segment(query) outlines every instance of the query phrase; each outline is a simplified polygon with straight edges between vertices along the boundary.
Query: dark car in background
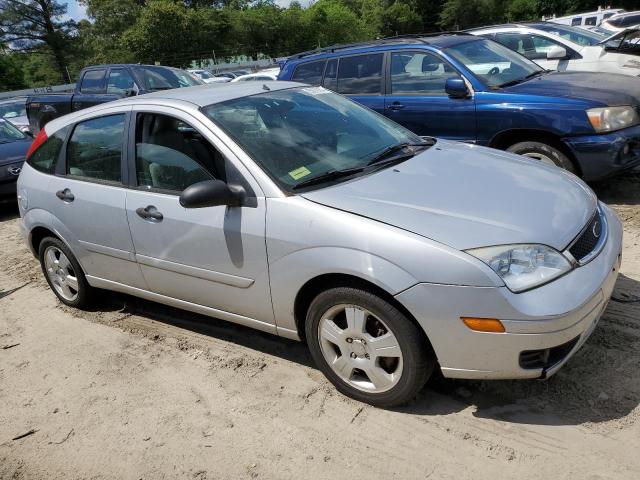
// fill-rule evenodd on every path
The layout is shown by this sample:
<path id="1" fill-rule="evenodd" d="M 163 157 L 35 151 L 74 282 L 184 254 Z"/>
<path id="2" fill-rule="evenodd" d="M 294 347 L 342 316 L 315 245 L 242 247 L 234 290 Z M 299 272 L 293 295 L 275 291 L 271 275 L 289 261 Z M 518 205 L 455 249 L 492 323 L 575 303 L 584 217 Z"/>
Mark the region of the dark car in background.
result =
<path id="1" fill-rule="evenodd" d="M 494 41 L 461 33 L 396 37 L 358 44 L 328 47 L 291 56 L 277 78 L 322 86 L 347 96 L 390 118 L 421 136 L 433 136 L 506 150 L 565 168 L 590 181 L 602 179 L 640 164 L 640 91 L 637 78 L 624 75 L 586 72 L 549 72 L 523 56 Z"/>
<path id="2" fill-rule="evenodd" d="M 16 183 L 24 162 L 26 155 L 33 140 L 32 136 L 27 135 L 22 132 L 10 122 L 4 119 L 0 118 L 0 201 L 11 200 L 15 200 L 16 196 Z"/>
<path id="3" fill-rule="evenodd" d="M 28 98 L 27 103 L 27 113 L 31 132 L 35 134 L 51 120 L 60 116 L 92 106 L 126 97 L 163 90 L 200 85 L 204 83 L 194 75 L 186 71 L 166 66 L 130 64 L 113 64 L 88 67 L 82 70 L 73 93 L 35 95 Z"/>

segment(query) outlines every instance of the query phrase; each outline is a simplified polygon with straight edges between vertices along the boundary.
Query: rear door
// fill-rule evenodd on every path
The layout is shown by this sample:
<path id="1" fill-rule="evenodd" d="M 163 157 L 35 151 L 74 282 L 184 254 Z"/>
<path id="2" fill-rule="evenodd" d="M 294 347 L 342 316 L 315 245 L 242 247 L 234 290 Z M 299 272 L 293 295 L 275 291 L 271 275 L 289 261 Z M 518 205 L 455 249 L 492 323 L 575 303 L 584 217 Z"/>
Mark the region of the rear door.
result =
<path id="1" fill-rule="evenodd" d="M 331 60 L 327 66 L 324 82 L 325 86 L 358 102 L 380 113 L 384 113 L 385 100 L 383 95 L 384 91 L 383 73 L 384 69 L 384 53 L 380 52 L 345 56 Z"/>
<path id="2" fill-rule="evenodd" d="M 235 314 L 234 321 L 270 331 L 274 326 L 270 295 L 265 238 L 265 199 L 254 182 L 232 156 L 231 152 L 204 125 L 187 113 L 163 107 L 151 107 L 137 113 L 131 129 L 129 150 L 131 187 L 126 202 L 128 220 L 139 264 L 150 290 L 164 296 L 215 309 L 223 313 Z M 178 201 L 183 190 L 194 183 L 217 178 L 228 183 L 241 184 L 247 193 L 248 201 L 243 207 L 222 206 L 192 209 L 183 208 Z"/>
<path id="3" fill-rule="evenodd" d="M 125 208 L 126 191 L 124 181 L 127 174 L 125 166 L 125 148 L 129 118 L 129 108 L 121 107 L 117 110 L 84 119 L 75 124 L 63 148 L 62 160 L 57 165 L 56 175 L 52 176 L 49 185 L 50 198 L 48 206 L 53 215 L 59 219 L 73 238 L 66 239 L 76 245 L 75 250 L 86 274 L 90 277 L 140 288 L 146 288 L 135 259 Z"/>
<path id="4" fill-rule="evenodd" d="M 468 142 L 476 142 L 476 114 L 474 97 L 459 99 L 450 98 L 445 91 L 446 80 L 451 77 L 460 77 L 459 73 L 447 62 L 435 54 L 422 50 L 414 51 L 402 50 L 390 52 L 387 70 L 387 81 L 384 114 L 388 117 L 417 134 L 423 136 L 432 136 Z"/>

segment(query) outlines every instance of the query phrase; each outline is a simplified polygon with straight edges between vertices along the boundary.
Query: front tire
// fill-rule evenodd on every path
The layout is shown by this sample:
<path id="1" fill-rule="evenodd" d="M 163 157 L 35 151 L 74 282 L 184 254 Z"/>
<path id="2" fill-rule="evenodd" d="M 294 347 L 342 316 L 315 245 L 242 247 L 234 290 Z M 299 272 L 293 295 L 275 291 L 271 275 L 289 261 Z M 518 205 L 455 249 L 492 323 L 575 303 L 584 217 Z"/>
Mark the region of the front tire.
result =
<path id="1" fill-rule="evenodd" d="M 42 270 L 49 285 L 60 301 L 68 306 L 81 309 L 85 308 L 90 305 L 92 291 L 77 260 L 66 244 L 57 238 L 47 237 L 40 242 L 39 249 L 39 257 Z"/>
<path id="2" fill-rule="evenodd" d="M 411 320 L 393 305 L 372 293 L 356 288 L 339 287 L 322 292 L 313 301 L 308 310 L 305 329 L 310 352 L 317 366 L 342 394 L 378 407 L 391 407 L 400 405 L 412 400 L 424 386 L 435 366 L 435 358 L 423 333 Z"/>
<path id="3" fill-rule="evenodd" d="M 575 174 L 576 170 L 570 159 L 560 150 L 554 146 L 545 143 L 534 141 L 528 141 L 526 142 L 519 142 L 507 148 L 507 151 L 513 153 L 521 155 L 549 164 L 557 166 Z"/>

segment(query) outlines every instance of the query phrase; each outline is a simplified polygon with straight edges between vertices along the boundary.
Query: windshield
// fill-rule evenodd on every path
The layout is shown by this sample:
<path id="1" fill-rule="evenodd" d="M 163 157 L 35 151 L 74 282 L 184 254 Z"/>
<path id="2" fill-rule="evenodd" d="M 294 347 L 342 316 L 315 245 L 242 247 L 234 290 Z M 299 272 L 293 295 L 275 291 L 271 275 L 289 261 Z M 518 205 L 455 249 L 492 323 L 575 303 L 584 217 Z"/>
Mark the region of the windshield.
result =
<path id="1" fill-rule="evenodd" d="M 0 119 L 0 143 L 6 143 L 18 140 L 21 140 L 25 138 L 25 135 L 9 122 L 2 119 Z"/>
<path id="2" fill-rule="evenodd" d="M 598 33 L 580 28 L 550 23 L 546 24 L 538 24 L 532 25 L 532 27 L 561 37 L 582 46 L 590 46 L 598 44 L 606 37 Z"/>
<path id="3" fill-rule="evenodd" d="M 496 88 L 520 82 L 546 71 L 525 57 L 494 41 L 483 39 L 458 44 L 448 48 L 444 51 L 463 64 L 487 85 L 492 88 Z"/>
<path id="4" fill-rule="evenodd" d="M 203 79 L 208 79 L 213 78 L 213 75 L 206 71 L 202 71 L 198 72 L 199 76 Z"/>
<path id="5" fill-rule="evenodd" d="M 623 32 L 614 38 L 605 42 L 604 45 L 607 50 L 617 50 L 621 52 L 640 49 L 640 29 L 630 29 L 630 30 Z"/>
<path id="6" fill-rule="evenodd" d="M 9 102 L 0 104 L 0 118 L 6 118 L 8 119 L 18 117 L 23 117 L 27 115 L 26 110 L 26 106 L 25 101 L 21 100 L 23 101 Z"/>
<path id="7" fill-rule="evenodd" d="M 231 136 L 270 176 L 279 186 L 288 191 L 295 190 L 296 185 L 336 170 L 367 168 L 369 163 L 390 147 L 402 144 L 414 144 L 423 142 L 421 138 L 382 116 L 343 97 L 321 87 L 305 87 L 271 92 L 231 100 L 203 108 L 204 113 Z"/>
<path id="8" fill-rule="evenodd" d="M 163 67 L 144 66 L 135 68 L 136 73 L 145 90 L 152 91 L 194 86 L 203 84 L 198 80 L 190 73 L 182 70 Z"/>

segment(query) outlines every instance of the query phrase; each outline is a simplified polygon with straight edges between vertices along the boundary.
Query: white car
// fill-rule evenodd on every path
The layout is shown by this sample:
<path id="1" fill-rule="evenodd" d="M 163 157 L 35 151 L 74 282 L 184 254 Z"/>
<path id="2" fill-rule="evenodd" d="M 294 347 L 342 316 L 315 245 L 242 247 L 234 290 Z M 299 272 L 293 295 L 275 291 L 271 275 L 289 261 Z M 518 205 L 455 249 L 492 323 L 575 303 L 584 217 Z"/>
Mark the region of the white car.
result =
<path id="1" fill-rule="evenodd" d="M 616 31 L 621 31 L 631 27 L 638 26 L 640 25 L 640 11 L 636 11 L 630 12 L 621 13 L 617 15 L 611 17 L 603 21 L 600 26 L 609 30 Z"/>
<path id="2" fill-rule="evenodd" d="M 280 69 L 278 68 L 276 69 L 268 69 L 254 73 L 245 75 L 239 76 L 230 81 L 233 82 L 256 81 L 273 81 L 277 80 Z"/>
<path id="3" fill-rule="evenodd" d="M 469 33 L 492 39 L 523 55 L 548 70 L 569 71 L 584 71 L 614 73 L 636 76 L 640 75 L 640 29 L 627 29 L 608 38 L 584 29 L 547 22 L 503 25 L 470 30 Z"/>
<path id="4" fill-rule="evenodd" d="M 213 74 L 206 70 L 200 69 L 191 69 L 187 70 L 205 83 L 209 84 L 210 83 L 226 83 L 230 81 L 230 79 L 225 77 L 217 77 L 213 75 Z"/>
<path id="5" fill-rule="evenodd" d="M 610 8 L 604 9 L 600 8 L 596 11 L 594 11 L 548 19 L 548 21 L 560 24 L 574 26 L 595 26 L 599 25 L 604 21 L 614 16 L 626 11 L 623 9 Z"/>

